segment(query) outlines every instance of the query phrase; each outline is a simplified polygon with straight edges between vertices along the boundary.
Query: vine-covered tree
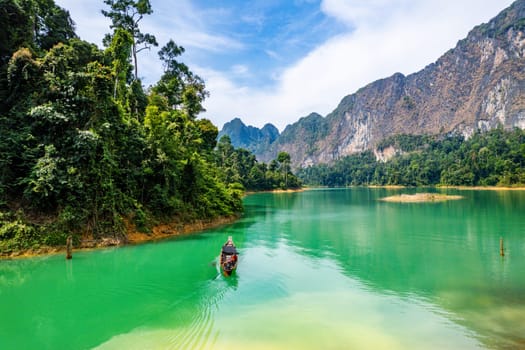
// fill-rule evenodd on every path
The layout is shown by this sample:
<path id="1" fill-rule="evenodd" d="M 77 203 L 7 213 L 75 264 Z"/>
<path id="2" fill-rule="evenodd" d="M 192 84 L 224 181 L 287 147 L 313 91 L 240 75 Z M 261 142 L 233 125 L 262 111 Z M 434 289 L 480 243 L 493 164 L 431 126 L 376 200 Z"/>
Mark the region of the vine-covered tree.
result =
<path id="1" fill-rule="evenodd" d="M 66 41 L 75 37 L 74 24 L 70 17 L 69 12 L 55 4 L 53 0 L 20 0 L 18 2 L 25 13 L 27 17 L 29 25 L 31 29 L 29 33 L 32 37 L 31 41 L 37 49 L 48 50 L 57 43 Z"/>
<path id="2" fill-rule="evenodd" d="M 170 106 L 174 107 L 179 106 L 183 106 L 190 118 L 195 119 L 199 113 L 204 111 L 202 104 L 205 99 L 209 94 L 205 89 L 204 81 L 198 76 L 191 72 L 189 68 L 183 63 L 178 61 L 178 57 L 184 52 L 184 48 L 175 44 L 171 39 L 159 52 L 159 57 L 163 63 L 164 69 L 164 73 L 161 77 L 160 81 L 153 87 L 153 91 L 166 97 Z"/>
<path id="3" fill-rule="evenodd" d="M 5 114 L 15 103 L 24 103 L 26 99 L 19 99 L 12 89 L 21 86 L 22 82 L 18 83 L 12 78 L 9 83 L 7 68 L 14 53 L 21 49 L 25 50 L 24 56 L 38 54 L 49 49 L 56 44 L 75 38 L 74 25 L 67 11 L 59 7 L 51 0 L 1 0 L 0 5 L 0 47 L 0 114 Z M 26 74 L 23 81 L 28 81 L 32 79 Z M 18 65 L 23 61 L 17 60 Z"/>
<path id="4" fill-rule="evenodd" d="M 0 253 L 42 244 L 64 244 L 66 234 L 74 233 L 77 241 L 82 236 L 126 239 L 126 222 L 146 231 L 154 222 L 179 220 L 183 222 L 234 215 L 242 210 L 241 191 L 222 181 L 219 168 L 214 162 L 217 128 L 208 120 L 196 120 L 206 94 L 203 82 L 180 61 L 178 69 L 170 59 L 166 72 L 174 82 L 181 82 L 173 91 L 154 88 L 146 94 L 132 72 L 131 59 L 133 48 L 147 36 L 138 35 L 138 27 L 125 28 L 128 14 L 136 26 L 143 14 L 152 13 L 148 1 L 105 1 L 115 10 L 111 14 L 116 25 L 109 45 L 105 51 L 72 35 L 52 35 L 46 40 L 43 31 L 37 36 L 25 32 L 34 25 L 34 8 L 43 13 L 67 14 L 67 11 L 44 10 L 42 6 L 55 6 L 52 0 L 2 0 L 0 4 L 0 13 L 13 10 L 14 17 L 0 19 L 14 25 L 8 29 L 13 35 L 1 48 L 0 88 L 3 97 L 0 115 Z M 176 51 L 177 46 L 173 41 L 165 54 Z M 50 47 L 44 43 L 59 40 Z"/>
<path id="5" fill-rule="evenodd" d="M 109 46 L 106 51 L 112 62 L 112 70 L 115 77 L 114 80 L 113 98 L 122 102 L 125 103 L 126 99 L 126 95 L 128 90 L 127 86 L 131 83 L 132 71 L 132 66 L 130 62 L 131 49 L 133 44 L 133 39 L 131 34 L 127 31 L 120 28 L 115 30 Z"/>

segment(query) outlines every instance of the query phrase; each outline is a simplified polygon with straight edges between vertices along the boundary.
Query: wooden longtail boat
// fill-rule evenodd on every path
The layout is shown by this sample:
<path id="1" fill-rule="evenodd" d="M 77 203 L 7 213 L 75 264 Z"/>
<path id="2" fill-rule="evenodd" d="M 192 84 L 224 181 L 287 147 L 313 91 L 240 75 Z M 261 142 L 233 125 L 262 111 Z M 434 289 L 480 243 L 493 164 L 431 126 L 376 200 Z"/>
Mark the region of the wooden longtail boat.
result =
<path id="1" fill-rule="evenodd" d="M 225 276 L 230 276 L 237 267 L 238 257 L 238 253 L 231 236 L 229 236 L 227 242 L 223 246 L 221 250 L 220 261 L 220 266 L 222 271 Z"/>

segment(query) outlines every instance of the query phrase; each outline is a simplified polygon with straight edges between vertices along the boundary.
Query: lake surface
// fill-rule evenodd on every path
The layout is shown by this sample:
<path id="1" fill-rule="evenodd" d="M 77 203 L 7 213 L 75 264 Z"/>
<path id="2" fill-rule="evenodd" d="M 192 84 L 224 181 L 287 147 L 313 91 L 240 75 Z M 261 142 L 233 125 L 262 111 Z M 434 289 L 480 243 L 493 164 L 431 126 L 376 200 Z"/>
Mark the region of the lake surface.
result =
<path id="1" fill-rule="evenodd" d="M 67 261 L 60 255 L 0 262 L 0 349 L 381 349 L 524 349 L 525 343 L 525 191 L 442 191 L 465 196 L 462 200 L 437 203 L 385 203 L 377 199 L 393 194 L 414 193 L 415 189 L 396 190 L 353 188 L 349 189 L 323 189 L 294 193 L 250 195 L 245 199 L 246 213 L 241 220 L 229 226 L 175 239 L 115 249 L 75 252 L 72 261 Z M 228 235 L 232 235 L 241 252 L 237 273 L 228 279 L 219 274 L 215 261 Z M 504 237 L 506 257 L 499 256 L 499 238 Z"/>

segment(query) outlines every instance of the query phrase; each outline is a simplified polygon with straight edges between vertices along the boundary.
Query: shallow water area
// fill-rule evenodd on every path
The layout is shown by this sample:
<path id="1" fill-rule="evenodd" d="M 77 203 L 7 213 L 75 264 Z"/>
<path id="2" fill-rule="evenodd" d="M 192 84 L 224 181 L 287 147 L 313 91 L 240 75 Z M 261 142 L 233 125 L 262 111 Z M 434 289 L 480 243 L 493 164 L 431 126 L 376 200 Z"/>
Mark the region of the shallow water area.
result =
<path id="1" fill-rule="evenodd" d="M 245 198 L 246 215 L 236 223 L 198 234 L 136 246 L 75 253 L 72 261 L 66 261 L 62 255 L 0 262 L 0 338 L 4 349 L 36 348 L 43 349 L 71 348 L 78 349 L 362 349 L 519 349 L 525 346 L 525 228 L 525 192 L 462 191 L 444 188 L 443 193 L 464 196 L 462 200 L 433 203 L 390 203 L 379 200 L 384 197 L 413 191 L 409 189 L 321 189 L 296 193 L 254 194 Z M 216 260 L 221 246 L 231 234 L 240 252 L 239 268 L 231 278 L 224 277 L 218 271 Z M 505 258 L 499 255 L 499 237 L 505 237 Z"/>

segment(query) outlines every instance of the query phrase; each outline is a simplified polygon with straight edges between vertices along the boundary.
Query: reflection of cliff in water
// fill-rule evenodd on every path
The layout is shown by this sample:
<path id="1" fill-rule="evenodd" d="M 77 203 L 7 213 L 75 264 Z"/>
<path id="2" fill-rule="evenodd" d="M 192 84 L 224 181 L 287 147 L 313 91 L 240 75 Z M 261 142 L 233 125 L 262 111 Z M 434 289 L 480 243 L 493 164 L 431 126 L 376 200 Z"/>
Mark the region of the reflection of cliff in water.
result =
<path id="1" fill-rule="evenodd" d="M 248 196 L 244 201 L 246 218 L 233 225 L 233 229 L 242 228 L 242 235 L 246 235 L 246 242 L 251 246 L 257 246 L 275 249 L 279 242 L 290 229 L 290 224 L 294 219 L 296 204 L 297 200 L 300 200 L 302 192 L 283 193 L 261 193 Z"/>
<path id="2" fill-rule="evenodd" d="M 525 334 L 525 281 L 522 277 L 525 262 L 517 258 L 523 243 L 522 229 L 523 223 L 522 214 L 525 208 L 525 192 L 460 191 L 466 198 L 460 201 L 437 203 L 385 203 L 377 200 L 389 194 L 417 191 L 354 188 L 347 190 L 321 190 L 304 192 L 290 200 L 263 198 L 263 203 L 275 209 L 274 223 L 267 237 L 267 246 L 284 239 L 301 253 L 311 257 L 335 259 L 345 274 L 362 281 L 374 289 L 404 295 L 417 295 L 453 313 L 457 322 L 485 336 L 482 341 L 493 347 L 491 340 L 496 333 L 499 346 L 514 346 L 524 342 L 525 338 L 517 338 L 515 334 Z M 508 254 L 503 260 L 499 256 L 499 236 L 504 235 Z M 452 195 L 458 191 L 445 190 Z"/>

